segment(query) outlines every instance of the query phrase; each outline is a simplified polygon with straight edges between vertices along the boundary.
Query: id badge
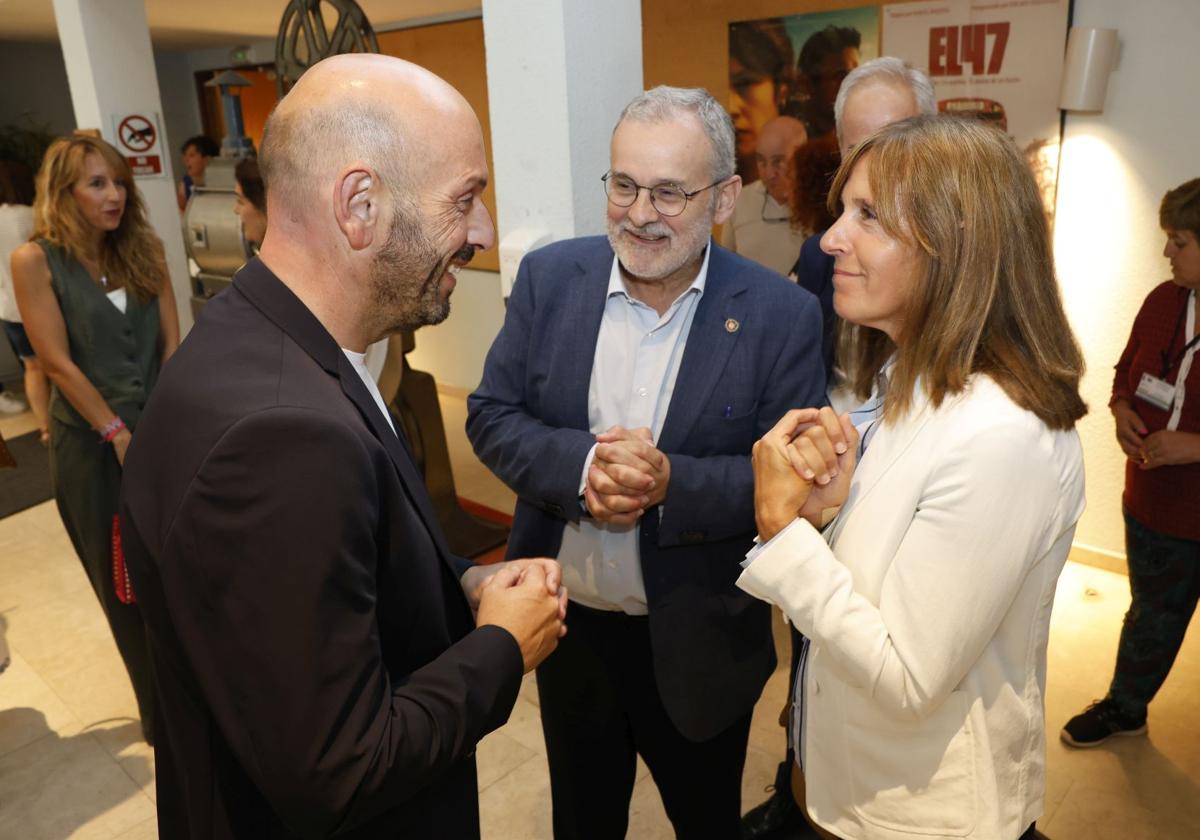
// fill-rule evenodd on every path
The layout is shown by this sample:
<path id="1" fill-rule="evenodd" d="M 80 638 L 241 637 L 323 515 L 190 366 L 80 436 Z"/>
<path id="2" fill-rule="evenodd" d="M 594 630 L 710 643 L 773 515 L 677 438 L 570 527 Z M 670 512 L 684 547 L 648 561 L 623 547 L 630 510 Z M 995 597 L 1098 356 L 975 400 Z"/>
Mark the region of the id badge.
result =
<path id="1" fill-rule="evenodd" d="M 1143 373 L 1135 394 L 1136 397 L 1162 410 L 1167 411 L 1171 409 L 1175 395 L 1175 386 L 1160 378 L 1147 373 Z"/>

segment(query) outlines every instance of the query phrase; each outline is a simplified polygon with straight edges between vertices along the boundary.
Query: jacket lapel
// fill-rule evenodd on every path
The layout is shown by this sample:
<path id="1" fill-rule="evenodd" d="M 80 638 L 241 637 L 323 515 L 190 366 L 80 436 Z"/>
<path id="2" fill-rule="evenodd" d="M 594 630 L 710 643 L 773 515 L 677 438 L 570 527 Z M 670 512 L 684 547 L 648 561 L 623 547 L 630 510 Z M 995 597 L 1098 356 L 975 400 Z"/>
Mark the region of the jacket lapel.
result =
<path id="1" fill-rule="evenodd" d="M 458 574 L 450 560 L 451 555 L 427 494 L 424 482 L 399 435 L 403 434 L 402 426 L 397 420 L 395 434 L 377 404 L 335 340 L 298 297 L 289 289 L 256 257 L 246 264 L 235 277 L 234 285 L 272 321 L 291 337 L 325 371 L 338 379 L 347 398 L 354 404 L 372 432 L 388 453 L 408 496 L 438 548 L 443 561 L 450 567 L 457 580 Z"/>
<path id="2" fill-rule="evenodd" d="M 747 287 L 729 269 L 726 253 L 710 243 L 712 250 L 704 292 L 698 305 L 687 340 L 679 372 L 657 447 L 664 452 L 679 451 L 705 403 L 723 374 L 727 361 L 743 330 L 759 326 L 745 323 L 745 301 L 741 298 Z"/>
<path id="3" fill-rule="evenodd" d="M 833 546 L 850 514 L 874 489 L 883 476 L 893 467 L 901 456 L 911 447 L 921 431 L 932 418 L 934 412 L 919 382 L 908 417 L 896 424 L 881 426 L 872 437 L 867 452 L 857 466 L 850 494 L 827 537 L 827 542 Z"/>
<path id="4" fill-rule="evenodd" d="M 586 430 L 590 428 L 588 409 L 589 391 L 598 337 L 607 302 L 607 291 L 612 269 L 612 252 L 605 243 L 604 252 L 608 256 L 577 260 L 580 277 L 573 281 L 579 287 L 566 295 L 567 299 L 560 325 L 562 331 L 557 346 L 565 351 L 562 355 L 565 369 L 561 382 L 563 387 L 562 404 L 567 407 L 567 427 Z"/>

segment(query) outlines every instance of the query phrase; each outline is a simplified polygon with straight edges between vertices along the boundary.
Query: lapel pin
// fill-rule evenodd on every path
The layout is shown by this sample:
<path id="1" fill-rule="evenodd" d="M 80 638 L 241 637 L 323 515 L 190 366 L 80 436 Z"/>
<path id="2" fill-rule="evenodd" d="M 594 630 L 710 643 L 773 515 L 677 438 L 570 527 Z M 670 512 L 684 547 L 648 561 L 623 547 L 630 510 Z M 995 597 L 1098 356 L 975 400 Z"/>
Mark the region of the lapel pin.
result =
<path id="1" fill-rule="evenodd" d="M 734 333 L 738 331 L 740 327 L 740 323 L 736 319 L 728 318 L 725 322 L 725 328 L 728 333 Z"/>

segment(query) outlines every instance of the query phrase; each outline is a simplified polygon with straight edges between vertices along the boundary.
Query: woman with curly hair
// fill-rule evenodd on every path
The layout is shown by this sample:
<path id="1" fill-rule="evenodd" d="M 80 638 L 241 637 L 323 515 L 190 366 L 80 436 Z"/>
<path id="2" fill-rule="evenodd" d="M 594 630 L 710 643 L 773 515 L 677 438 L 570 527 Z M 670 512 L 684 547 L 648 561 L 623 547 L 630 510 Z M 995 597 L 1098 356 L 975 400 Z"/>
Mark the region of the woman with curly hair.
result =
<path id="1" fill-rule="evenodd" d="M 114 587 L 112 529 L 120 489 L 121 466 L 134 429 L 163 364 L 180 340 L 176 306 L 161 242 L 147 222 L 143 201 L 125 159 L 108 143 L 84 135 L 56 140 L 48 150 L 38 174 L 32 239 L 12 254 L 14 290 L 28 336 L 53 385 L 50 403 L 50 462 L 56 501 L 63 523 L 104 610 L 134 687 L 145 737 L 152 741 L 152 678 L 142 619 L 136 605 L 119 600 Z"/>

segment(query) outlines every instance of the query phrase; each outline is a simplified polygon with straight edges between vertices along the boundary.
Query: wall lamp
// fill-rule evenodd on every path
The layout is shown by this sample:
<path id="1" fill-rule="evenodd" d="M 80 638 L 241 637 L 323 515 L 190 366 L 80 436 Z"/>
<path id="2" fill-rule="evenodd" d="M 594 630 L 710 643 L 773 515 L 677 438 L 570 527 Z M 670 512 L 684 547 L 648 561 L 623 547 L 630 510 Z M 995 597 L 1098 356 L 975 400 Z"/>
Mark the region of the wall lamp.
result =
<path id="1" fill-rule="evenodd" d="M 1062 110 L 1099 112 L 1103 110 L 1109 76 L 1115 65 L 1118 53 L 1118 32 L 1114 29 L 1083 27 L 1071 27 L 1069 34 L 1060 93 L 1059 106 Z"/>

